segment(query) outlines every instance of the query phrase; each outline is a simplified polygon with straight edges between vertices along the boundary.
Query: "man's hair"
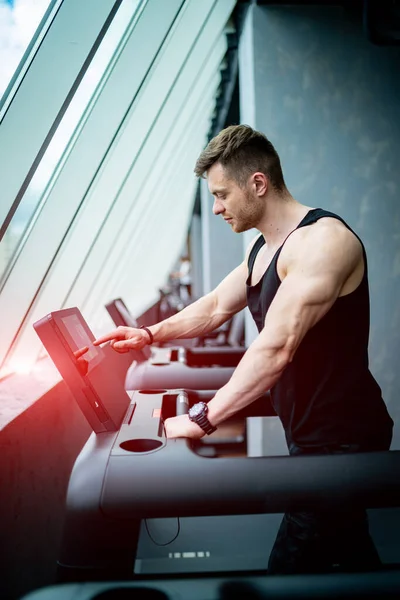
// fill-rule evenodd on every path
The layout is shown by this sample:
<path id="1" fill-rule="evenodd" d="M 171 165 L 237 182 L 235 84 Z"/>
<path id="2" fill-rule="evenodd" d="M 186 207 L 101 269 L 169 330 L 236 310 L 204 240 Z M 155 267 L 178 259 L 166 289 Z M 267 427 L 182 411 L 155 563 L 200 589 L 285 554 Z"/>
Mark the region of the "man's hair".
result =
<path id="1" fill-rule="evenodd" d="M 275 190 L 281 192 L 286 189 L 279 157 L 274 147 L 264 134 L 254 130 L 249 125 L 233 125 L 224 129 L 210 141 L 199 157 L 194 168 L 196 176 L 203 177 L 213 164 L 219 162 L 227 172 L 228 176 L 233 179 L 242 187 L 243 187 L 252 173 L 261 172 L 267 176 Z"/>

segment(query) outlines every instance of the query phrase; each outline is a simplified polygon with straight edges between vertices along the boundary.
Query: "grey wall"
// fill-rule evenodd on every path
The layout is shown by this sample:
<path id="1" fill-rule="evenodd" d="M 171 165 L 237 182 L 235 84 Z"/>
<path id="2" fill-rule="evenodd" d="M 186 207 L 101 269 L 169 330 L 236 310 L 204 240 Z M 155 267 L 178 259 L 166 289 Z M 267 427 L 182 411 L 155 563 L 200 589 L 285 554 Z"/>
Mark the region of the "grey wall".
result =
<path id="1" fill-rule="evenodd" d="M 0 504 L 2 534 L 1 539 L 3 563 L 3 575 L 0 581 L 0 598 L 13 600 L 34 589 L 54 583 L 56 574 L 56 562 L 61 536 L 66 492 L 70 473 L 75 459 L 90 433 L 90 429 L 64 382 L 61 382 L 6 427 L 1 433 L 1 456 L 0 478 L 2 490 Z"/>
<path id="2" fill-rule="evenodd" d="M 360 18 L 352 16 L 340 7 L 264 7 L 253 5 L 249 12 L 247 48 L 242 51 L 241 89 L 254 86 L 254 100 L 248 111 L 253 126 L 265 133 L 275 145 L 281 157 L 286 183 L 296 199 L 307 205 L 329 209 L 343 216 L 364 241 L 369 259 L 371 310 L 370 362 L 372 371 L 381 386 L 394 421 L 400 422 L 400 377 L 398 365 L 400 350 L 400 209 L 400 171 L 397 165 L 400 152 L 400 49 L 392 47 L 378 47 L 371 44 L 364 34 Z M 393 447 L 400 448 L 400 429 L 397 425 Z M 254 56 L 254 72 L 248 59 L 246 68 L 246 57 Z M 241 117 L 245 123 L 246 111 Z"/>

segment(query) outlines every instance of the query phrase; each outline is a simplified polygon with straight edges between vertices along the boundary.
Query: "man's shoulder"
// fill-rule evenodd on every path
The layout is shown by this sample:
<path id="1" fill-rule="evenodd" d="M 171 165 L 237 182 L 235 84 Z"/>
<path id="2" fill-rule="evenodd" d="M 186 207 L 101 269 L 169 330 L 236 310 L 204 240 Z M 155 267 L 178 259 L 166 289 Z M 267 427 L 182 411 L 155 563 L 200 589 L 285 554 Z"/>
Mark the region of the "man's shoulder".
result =
<path id="1" fill-rule="evenodd" d="M 287 266 L 294 261 L 302 261 L 317 258 L 341 262 L 341 258 L 355 262 L 362 260 L 363 252 L 361 241 L 342 221 L 333 217 L 323 217 L 314 223 L 300 228 L 294 231 L 287 241 L 282 252 L 283 266 Z"/>
<path id="2" fill-rule="evenodd" d="M 287 241 L 289 247 L 295 248 L 298 250 L 303 247 L 322 247 L 340 245 L 343 243 L 352 245 L 361 248 L 361 242 L 354 232 L 339 219 L 332 217 L 321 217 L 320 219 L 309 225 L 304 226 L 294 231 Z"/>

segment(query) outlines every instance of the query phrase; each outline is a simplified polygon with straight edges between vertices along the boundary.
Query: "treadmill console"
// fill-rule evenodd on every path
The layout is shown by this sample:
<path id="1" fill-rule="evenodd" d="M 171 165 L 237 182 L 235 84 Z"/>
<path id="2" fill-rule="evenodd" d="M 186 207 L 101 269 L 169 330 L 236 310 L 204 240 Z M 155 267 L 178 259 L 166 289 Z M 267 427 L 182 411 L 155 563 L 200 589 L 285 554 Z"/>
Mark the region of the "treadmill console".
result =
<path id="1" fill-rule="evenodd" d="M 94 336 L 77 307 L 52 312 L 33 324 L 33 326 L 58 370 L 71 391 L 82 411 L 95 433 L 118 430 L 130 403 L 130 398 L 124 388 L 124 384 L 107 364 L 105 352 L 102 348 L 93 346 Z"/>

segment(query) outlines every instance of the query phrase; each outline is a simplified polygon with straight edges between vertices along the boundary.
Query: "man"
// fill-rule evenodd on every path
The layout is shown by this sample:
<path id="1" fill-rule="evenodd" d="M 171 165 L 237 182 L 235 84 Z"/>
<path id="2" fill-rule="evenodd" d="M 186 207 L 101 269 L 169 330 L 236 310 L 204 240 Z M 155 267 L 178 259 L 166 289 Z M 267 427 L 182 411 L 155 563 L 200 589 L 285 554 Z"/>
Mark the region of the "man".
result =
<path id="1" fill-rule="evenodd" d="M 236 234 L 256 227 L 261 234 L 250 245 L 245 260 L 220 283 L 216 289 L 172 317 L 146 329 L 119 328 L 97 340 L 97 345 L 109 340 L 116 351 L 142 347 L 152 341 L 162 342 L 176 338 L 197 337 L 213 330 L 248 305 L 258 327 L 259 335 L 246 351 L 229 382 L 218 391 L 207 406 L 195 406 L 191 414 L 167 419 L 165 423 L 166 436 L 199 438 L 212 431 L 223 421 L 270 390 L 274 407 L 283 424 L 290 454 L 322 454 L 389 449 L 393 424 L 381 396 L 381 390 L 368 369 L 369 304 L 366 254 L 361 241 L 340 217 L 321 209 L 314 209 L 297 202 L 286 188 L 278 155 L 265 136 L 244 125 L 228 127 L 212 139 L 197 161 L 195 171 L 197 177 L 206 174 L 210 191 L 214 198 L 213 213 L 221 216 Z M 366 511 L 348 511 L 344 508 L 334 513 L 291 513 L 284 516 L 269 562 L 269 573 L 324 572 L 333 568 L 370 569 L 379 565 L 379 558 L 369 535 Z"/>

